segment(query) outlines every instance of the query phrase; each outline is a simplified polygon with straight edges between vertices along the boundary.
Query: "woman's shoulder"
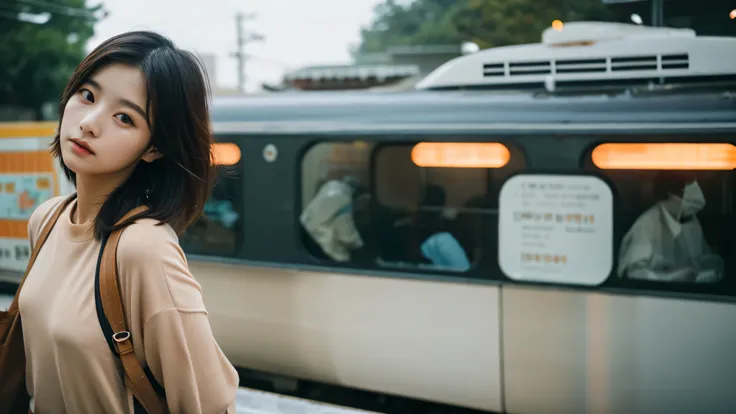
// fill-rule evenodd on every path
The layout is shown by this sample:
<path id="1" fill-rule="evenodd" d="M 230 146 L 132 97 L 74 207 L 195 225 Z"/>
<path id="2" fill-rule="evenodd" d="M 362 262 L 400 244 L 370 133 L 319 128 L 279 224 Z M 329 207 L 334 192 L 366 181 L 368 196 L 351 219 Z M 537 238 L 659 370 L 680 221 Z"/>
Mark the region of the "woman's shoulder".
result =
<path id="1" fill-rule="evenodd" d="M 139 220 L 125 228 L 121 235 L 118 247 L 118 256 L 119 260 L 148 260 L 167 256 L 172 254 L 177 255 L 183 254 L 179 245 L 178 236 L 171 226 L 165 223 L 152 219 L 145 218 Z"/>
<path id="2" fill-rule="evenodd" d="M 64 196 L 57 196 L 46 200 L 41 203 L 31 214 L 29 221 L 29 229 L 32 235 L 34 235 L 39 232 L 42 222 L 47 215 L 52 209 L 60 204 L 66 197 Z"/>
<path id="3" fill-rule="evenodd" d="M 32 221 L 37 220 L 39 221 L 43 219 L 50 210 L 54 207 L 60 204 L 62 200 L 66 198 L 65 196 L 57 196 L 48 199 L 44 201 L 32 212 L 30 220 Z"/>
<path id="4" fill-rule="evenodd" d="M 130 225 L 123 231 L 118 245 L 117 259 L 124 288 L 137 293 L 147 305 L 148 314 L 152 315 L 163 310 L 173 308 L 204 312 L 204 307 L 201 294 L 201 288 L 189 271 L 185 255 L 178 242 L 178 238 L 171 226 L 152 219 L 141 219 Z"/>

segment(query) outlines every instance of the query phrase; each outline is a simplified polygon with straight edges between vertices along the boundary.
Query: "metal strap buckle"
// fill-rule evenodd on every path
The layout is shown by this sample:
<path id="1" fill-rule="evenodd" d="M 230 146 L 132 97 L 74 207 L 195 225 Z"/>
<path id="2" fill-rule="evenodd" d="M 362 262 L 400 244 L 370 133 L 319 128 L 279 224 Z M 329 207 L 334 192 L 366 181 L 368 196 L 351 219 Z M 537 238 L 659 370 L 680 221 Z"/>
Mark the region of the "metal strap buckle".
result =
<path id="1" fill-rule="evenodd" d="M 131 334 L 127 331 L 121 331 L 116 333 L 112 335 L 112 337 L 115 342 L 120 343 L 124 342 L 130 339 Z"/>

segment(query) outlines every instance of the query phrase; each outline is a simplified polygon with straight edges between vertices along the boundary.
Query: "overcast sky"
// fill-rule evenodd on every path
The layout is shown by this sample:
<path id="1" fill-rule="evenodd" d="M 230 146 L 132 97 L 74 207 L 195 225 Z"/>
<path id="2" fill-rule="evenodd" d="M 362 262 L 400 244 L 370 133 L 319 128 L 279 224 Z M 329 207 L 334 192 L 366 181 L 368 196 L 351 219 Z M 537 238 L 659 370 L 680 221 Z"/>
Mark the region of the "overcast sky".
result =
<path id="1" fill-rule="evenodd" d="M 225 87 L 237 85 L 236 61 L 228 55 L 235 51 L 236 41 L 235 13 L 257 13 L 256 19 L 245 22 L 245 28 L 255 30 L 266 36 L 266 41 L 249 45 L 245 52 L 255 56 L 246 64 L 247 87 L 250 91 L 258 89 L 262 82 L 278 83 L 285 71 L 314 64 L 350 63 L 349 45 L 359 43 L 360 27 L 369 24 L 373 15 L 373 8 L 382 0 L 101 0 L 110 15 L 96 25 L 96 33 L 87 45 L 90 50 L 106 39 L 119 33 L 135 29 L 153 30 L 171 37 L 179 46 L 199 53 L 216 55 L 216 79 L 218 84 Z M 89 5 L 100 4 L 95 0 L 87 0 Z"/>

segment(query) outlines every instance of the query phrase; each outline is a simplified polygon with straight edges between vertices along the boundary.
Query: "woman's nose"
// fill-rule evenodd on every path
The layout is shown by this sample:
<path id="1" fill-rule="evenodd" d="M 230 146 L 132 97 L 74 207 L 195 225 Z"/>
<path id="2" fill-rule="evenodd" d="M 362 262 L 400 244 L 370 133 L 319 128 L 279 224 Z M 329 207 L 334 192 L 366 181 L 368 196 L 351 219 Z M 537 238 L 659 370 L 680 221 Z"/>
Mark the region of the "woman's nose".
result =
<path id="1" fill-rule="evenodd" d="M 94 111 L 89 113 L 84 117 L 80 123 L 80 128 L 84 136 L 98 137 L 100 133 L 100 128 L 99 115 Z"/>

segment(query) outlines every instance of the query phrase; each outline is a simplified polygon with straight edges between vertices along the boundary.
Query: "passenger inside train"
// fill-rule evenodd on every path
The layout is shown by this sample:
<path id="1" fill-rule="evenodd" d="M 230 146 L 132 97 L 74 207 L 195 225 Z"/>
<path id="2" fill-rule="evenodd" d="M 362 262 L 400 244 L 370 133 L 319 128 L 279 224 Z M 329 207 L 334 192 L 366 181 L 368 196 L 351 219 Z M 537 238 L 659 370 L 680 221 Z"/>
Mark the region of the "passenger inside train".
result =
<path id="1" fill-rule="evenodd" d="M 219 181 L 213 189 L 210 197 L 204 207 L 204 217 L 191 226 L 180 238 L 180 243 L 186 251 L 196 254 L 220 254 L 229 255 L 236 254 L 241 244 L 239 236 L 242 232 L 242 223 L 241 206 L 245 201 L 235 196 L 241 178 L 236 174 L 221 174 Z"/>
<path id="2" fill-rule="evenodd" d="M 619 254 L 618 271 L 619 277 L 654 281 L 707 283 L 720 280 L 723 273 L 723 259 L 713 252 L 706 239 L 700 222 L 697 216 L 705 207 L 706 200 L 700 185 L 693 175 L 675 171 L 661 171 L 655 178 L 652 191 L 658 201 L 638 218 L 623 238 Z"/>
<path id="3" fill-rule="evenodd" d="M 456 210 L 446 208 L 446 194 L 443 188 L 437 185 L 427 185 L 424 189 L 422 200 L 420 203 L 416 226 L 420 234 L 419 240 L 421 240 L 420 249 L 422 256 L 436 268 L 449 270 L 466 271 L 470 268 L 470 263 L 466 254 L 461 245 L 448 229 L 448 225 L 456 216 Z"/>
<path id="4" fill-rule="evenodd" d="M 360 182 L 354 176 L 346 176 L 339 180 L 331 180 L 324 184 L 301 214 L 300 221 L 304 229 L 327 257 L 338 262 L 350 262 L 351 251 L 361 248 L 364 244 L 360 234 L 356 228 L 353 216 L 353 201 L 362 192 Z"/>

